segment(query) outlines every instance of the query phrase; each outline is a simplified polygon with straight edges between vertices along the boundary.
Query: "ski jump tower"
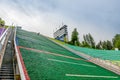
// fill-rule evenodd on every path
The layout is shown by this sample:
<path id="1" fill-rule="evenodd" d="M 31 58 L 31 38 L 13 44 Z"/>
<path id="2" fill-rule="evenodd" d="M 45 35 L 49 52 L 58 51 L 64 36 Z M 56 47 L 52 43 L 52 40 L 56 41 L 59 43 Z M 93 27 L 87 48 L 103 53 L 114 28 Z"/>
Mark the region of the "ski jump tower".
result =
<path id="1" fill-rule="evenodd" d="M 54 33 L 54 38 L 61 41 L 67 42 L 68 40 L 68 36 L 67 25 L 64 25 L 55 32 Z"/>

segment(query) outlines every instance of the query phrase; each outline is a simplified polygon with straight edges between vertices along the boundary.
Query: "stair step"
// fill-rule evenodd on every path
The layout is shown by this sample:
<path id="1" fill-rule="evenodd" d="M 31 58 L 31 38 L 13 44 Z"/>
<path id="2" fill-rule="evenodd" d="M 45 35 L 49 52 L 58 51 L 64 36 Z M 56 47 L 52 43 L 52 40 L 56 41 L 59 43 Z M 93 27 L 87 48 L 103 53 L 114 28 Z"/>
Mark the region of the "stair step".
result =
<path id="1" fill-rule="evenodd" d="M 7 66 L 0 66 L 3 67 L 11 67 L 13 66 L 9 66 L 5 65 Z"/>
<path id="2" fill-rule="evenodd" d="M 0 74 L 0 75 L 5 76 L 13 76 L 15 74 Z"/>
<path id="3" fill-rule="evenodd" d="M 3 67 L 2 65 L 2 68 L 12 68 L 12 66 L 5 66 Z"/>
<path id="4" fill-rule="evenodd" d="M 6 79 L 0 78 L 0 80 L 14 80 L 14 78 L 8 79 Z"/>
<path id="5" fill-rule="evenodd" d="M 15 74 L 12 72 L 0 72 L 0 74 Z"/>
<path id="6" fill-rule="evenodd" d="M 0 71 L 1 72 L 14 72 L 12 71 Z"/>
<path id="7" fill-rule="evenodd" d="M 14 70 L 10 68 L 3 68 L 1 69 L 0 70 Z"/>
<path id="8" fill-rule="evenodd" d="M 4 71 L 9 72 L 13 72 L 13 70 L 0 70 L 0 72 L 6 72 Z"/>
<path id="9" fill-rule="evenodd" d="M 12 65 L 3 65 L 0 67 L 10 67 L 14 65 Z M 12 63 L 11 62 L 11 64 L 12 64 Z"/>
<path id="10" fill-rule="evenodd" d="M 14 80 L 14 77 L 8 77 L 0 76 L 0 80 Z"/>
<path id="11" fill-rule="evenodd" d="M 14 76 L 14 74 L 0 74 L 0 76 Z"/>
<path id="12" fill-rule="evenodd" d="M 1 68 L 0 70 L 3 69 L 14 69 L 12 68 Z"/>
<path id="13" fill-rule="evenodd" d="M 4 69 L 0 69 L 1 70 L 14 70 L 12 69 L 6 69 L 2 68 Z"/>

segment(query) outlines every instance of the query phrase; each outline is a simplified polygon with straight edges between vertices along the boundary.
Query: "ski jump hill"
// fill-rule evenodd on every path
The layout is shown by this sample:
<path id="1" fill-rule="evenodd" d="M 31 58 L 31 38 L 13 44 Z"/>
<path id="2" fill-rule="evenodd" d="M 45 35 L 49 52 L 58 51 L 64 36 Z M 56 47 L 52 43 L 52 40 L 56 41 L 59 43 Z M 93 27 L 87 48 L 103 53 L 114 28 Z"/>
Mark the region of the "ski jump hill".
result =
<path id="1" fill-rule="evenodd" d="M 61 44 L 55 40 L 53 40 L 40 34 L 39 36 L 37 33 L 27 31 L 20 29 L 16 29 L 14 42 L 18 64 L 19 71 L 18 71 L 20 74 L 20 79 L 25 80 L 120 80 L 120 69 L 119 65 L 116 65 L 111 62 L 112 61 L 119 61 L 120 59 L 120 51 L 116 51 L 98 50 L 91 49 L 73 46 L 68 44 Z"/>

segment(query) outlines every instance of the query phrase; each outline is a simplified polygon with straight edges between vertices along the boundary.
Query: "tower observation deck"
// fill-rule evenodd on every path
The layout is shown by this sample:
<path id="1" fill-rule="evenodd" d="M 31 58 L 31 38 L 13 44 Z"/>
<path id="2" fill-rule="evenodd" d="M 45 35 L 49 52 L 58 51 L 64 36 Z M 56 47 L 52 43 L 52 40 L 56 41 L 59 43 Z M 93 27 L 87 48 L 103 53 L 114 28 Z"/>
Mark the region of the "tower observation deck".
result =
<path id="1" fill-rule="evenodd" d="M 54 33 L 54 38 L 61 41 L 67 41 L 68 40 L 68 36 L 67 25 L 64 25 L 55 32 Z"/>

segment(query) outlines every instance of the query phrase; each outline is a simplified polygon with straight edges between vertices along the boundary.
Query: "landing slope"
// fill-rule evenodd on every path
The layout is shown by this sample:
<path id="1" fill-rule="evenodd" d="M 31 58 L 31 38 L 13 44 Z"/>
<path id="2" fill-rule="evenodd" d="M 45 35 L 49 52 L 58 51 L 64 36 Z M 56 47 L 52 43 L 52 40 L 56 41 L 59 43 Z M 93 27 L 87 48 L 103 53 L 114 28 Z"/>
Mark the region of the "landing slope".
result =
<path id="1" fill-rule="evenodd" d="M 17 45 L 19 46 L 24 62 L 29 75 L 31 79 L 32 80 L 120 80 L 120 76 L 111 72 L 96 65 L 78 56 L 71 52 L 56 44 L 51 41 L 45 37 L 41 35 L 37 35 L 36 33 L 30 32 L 23 30 L 19 30 L 21 29 L 17 30 L 17 38 L 16 36 Z"/>

